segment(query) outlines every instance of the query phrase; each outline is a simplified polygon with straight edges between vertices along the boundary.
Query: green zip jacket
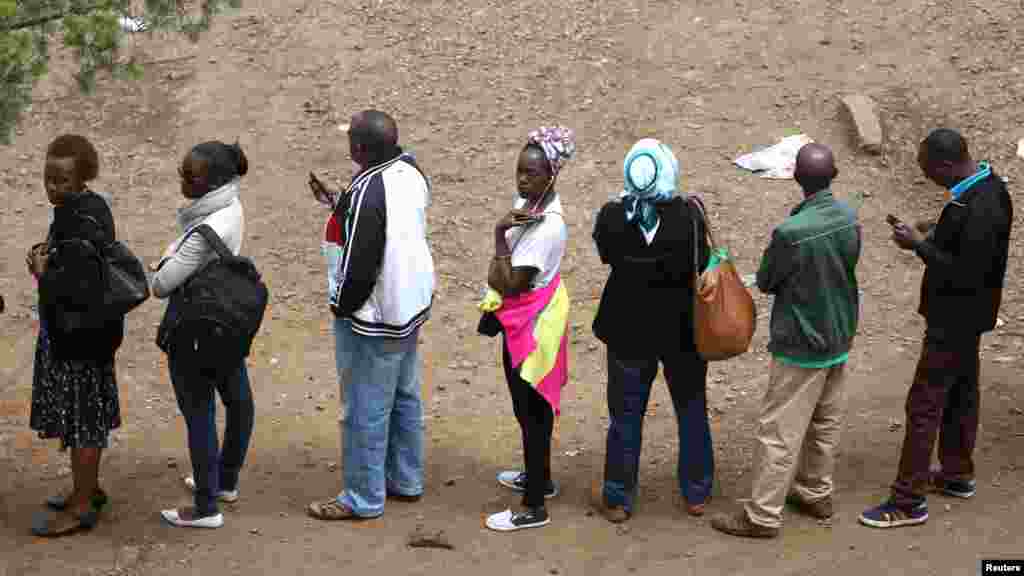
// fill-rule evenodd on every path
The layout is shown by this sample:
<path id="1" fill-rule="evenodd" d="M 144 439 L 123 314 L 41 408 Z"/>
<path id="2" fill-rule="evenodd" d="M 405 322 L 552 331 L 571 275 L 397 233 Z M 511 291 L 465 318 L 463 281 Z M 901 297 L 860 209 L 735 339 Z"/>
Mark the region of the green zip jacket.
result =
<path id="1" fill-rule="evenodd" d="M 774 230 L 757 274 L 757 286 L 763 292 L 775 296 L 771 317 L 769 350 L 777 360 L 807 368 L 822 368 L 845 362 L 858 325 L 859 295 L 855 270 L 861 250 L 861 233 L 855 210 L 836 199 L 827 188 L 807 198 L 794 209 L 786 220 Z"/>

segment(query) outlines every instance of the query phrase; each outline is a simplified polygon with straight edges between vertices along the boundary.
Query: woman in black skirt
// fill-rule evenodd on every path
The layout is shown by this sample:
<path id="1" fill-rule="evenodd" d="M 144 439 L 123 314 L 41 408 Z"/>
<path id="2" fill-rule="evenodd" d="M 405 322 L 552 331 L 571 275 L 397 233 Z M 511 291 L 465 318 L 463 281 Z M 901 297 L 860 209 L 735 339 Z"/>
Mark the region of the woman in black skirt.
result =
<path id="1" fill-rule="evenodd" d="M 110 430 L 120 427 L 120 413 L 113 358 L 124 337 L 123 317 L 106 318 L 98 304 L 103 298 L 102 269 L 95 250 L 115 240 L 114 218 L 106 200 L 86 187 L 98 175 L 98 155 L 92 144 L 82 136 L 64 135 L 53 141 L 47 150 L 44 178 L 47 195 L 55 210 L 46 242 L 33 246 L 26 259 L 30 271 L 39 283 L 40 327 L 35 356 L 30 426 L 44 439 L 60 438 L 62 450 L 71 449 L 73 489 L 69 495 L 49 497 L 46 504 L 52 511 L 42 511 L 33 518 L 33 532 L 40 536 L 61 536 L 93 527 L 106 498 L 97 481 L 102 450 L 107 447 Z"/>

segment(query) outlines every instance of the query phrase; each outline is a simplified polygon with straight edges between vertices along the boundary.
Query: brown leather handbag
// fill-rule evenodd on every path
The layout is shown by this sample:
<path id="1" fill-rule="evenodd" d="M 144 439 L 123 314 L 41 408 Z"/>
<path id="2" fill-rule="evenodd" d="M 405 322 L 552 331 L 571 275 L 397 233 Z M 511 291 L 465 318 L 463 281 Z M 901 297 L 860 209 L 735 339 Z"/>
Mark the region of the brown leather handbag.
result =
<path id="1" fill-rule="evenodd" d="M 756 309 L 752 296 L 743 284 L 731 260 L 723 259 L 714 267 L 701 272 L 699 268 L 699 239 L 695 220 L 693 228 L 694 240 L 694 304 L 693 308 L 694 336 L 698 354 L 707 361 L 717 361 L 729 359 L 745 352 L 749 349 L 756 327 Z M 703 210 L 697 202 L 692 202 L 704 225 L 711 255 L 715 253 L 718 247 Z"/>

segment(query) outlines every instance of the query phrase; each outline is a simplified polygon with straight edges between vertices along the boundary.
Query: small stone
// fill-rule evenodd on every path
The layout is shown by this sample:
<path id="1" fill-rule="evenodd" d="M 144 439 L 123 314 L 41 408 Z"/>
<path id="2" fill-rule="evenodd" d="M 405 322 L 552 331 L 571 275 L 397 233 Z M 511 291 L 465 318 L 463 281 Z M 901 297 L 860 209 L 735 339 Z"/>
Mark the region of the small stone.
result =
<path id="1" fill-rule="evenodd" d="M 329 462 L 327 465 L 328 470 L 332 472 L 336 470 L 337 468 L 337 463 L 333 462 Z"/>
<path id="2" fill-rule="evenodd" d="M 852 544 L 850 544 L 848 548 L 851 551 L 856 549 L 856 546 Z"/>
<path id="3" fill-rule="evenodd" d="M 919 549 L 919 546 L 917 545 L 910 545 L 906 548 L 910 551 L 914 551 Z"/>
<path id="4" fill-rule="evenodd" d="M 880 154 L 882 147 L 882 129 L 874 102 L 867 96 L 860 94 L 853 94 L 842 97 L 842 104 L 853 123 L 862 150 L 871 154 Z"/>
<path id="5" fill-rule="evenodd" d="M 616 527 L 616 531 L 618 535 L 622 536 L 630 534 L 630 526 L 623 524 L 621 524 Z"/>
<path id="6" fill-rule="evenodd" d="M 172 457 L 167 459 L 167 465 L 169 469 L 176 469 L 177 467 L 177 463 L 175 458 Z"/>
<path id="7" fill-rule="evenodd" d="M 140 555 L 140 549 L 136 546 L 126 546 L 121 549 L 118 561 L 119 567 L 125 568 L 134 566 L 138 563 Z"/>
<path id="8" fill-rule="evenodd" d="M 949 504 L 945 504 L 944 508 L 946 512 L 950 512 L 952 510 L 952 506 Z"/>
<path id="9" fill-rule="evenodd" d="M 554 575 L 558 575 L 560 572 L 558 568 L 552 568 L 549 570 L 549 574 Z"/>
<path id="10" fill-rule="evenodd" d="M 452 487 L 456 485 L 458 478 L 450 478 L 446 480 L 445 479 L 444 485 L 447 487 Z"/>

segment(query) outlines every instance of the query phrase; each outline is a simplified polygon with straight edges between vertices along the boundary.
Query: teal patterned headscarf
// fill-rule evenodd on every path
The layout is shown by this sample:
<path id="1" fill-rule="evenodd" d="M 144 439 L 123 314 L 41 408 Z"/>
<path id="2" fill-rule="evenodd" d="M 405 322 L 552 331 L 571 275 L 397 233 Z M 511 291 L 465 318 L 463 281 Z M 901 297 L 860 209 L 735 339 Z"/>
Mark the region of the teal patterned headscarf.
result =
<path id="1" fill-rule="evenodd" d="M 658 215 L 655 205 L 670 200 L 677 193 L 679 169 L 676 157 L 668 146 L 653 138 L 647 138 L 637 142 L 626 156 L 623 167 L 625 184 L 622 197 L 627 222 L 636 224 L 647 234 L 658 224 Z"/>

